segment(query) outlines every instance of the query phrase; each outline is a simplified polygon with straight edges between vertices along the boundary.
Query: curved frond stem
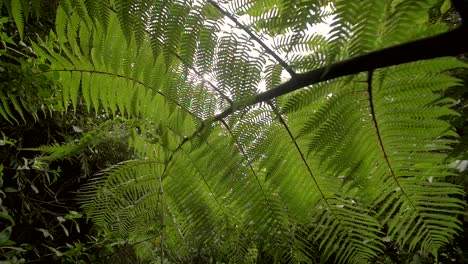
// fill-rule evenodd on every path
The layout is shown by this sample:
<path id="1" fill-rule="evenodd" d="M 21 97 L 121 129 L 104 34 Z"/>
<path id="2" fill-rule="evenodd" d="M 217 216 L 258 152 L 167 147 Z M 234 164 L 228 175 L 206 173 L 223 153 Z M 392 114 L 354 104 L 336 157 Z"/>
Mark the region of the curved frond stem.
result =
<path id="1" fill-rule="evenodd" d="M 369 106 L 371 114 L 372 120 L 379 146 L 386 164 L 389 170 L 391 175 L 398 187 L 409 202 L 411 204 L 412 208 L 416 208 L 412 202 L 408 195 L 402 187 L 399 182 L 394 171 L 387 154 L 382 138 L 380 131 L 378 122 L 376 116 L 374 102 L 372 82 L 373 80 L 373 72 L 372 70 L 368 72 L 367 77 L 368 88 L 367 90 L 369 97 Z"/>
<path id="2" fill-rule="evenodd" d="M 245 32 L 264 49 L 266 53 L 267 53 L 273 57 L 293 78 L 296 74 L 296 72 L 282 59 L 270 48 L 258 37 L 248 28 L 237 20 L 234 16 L 225 10 L 215 2 L 211 0 L 208 0 L 208 4 L 209 3 L 225 16 L 227 17 L 232 21 L 241 29 Z"/>
<path id="3" fill-rule="evenodd" d="M 269 201 L 269 200 L 266 195 L 262 185 L 249 159 L 247 154 L 238 140 L 235 136 L 231 129 L 228 125 L 224 120 L 220 121 L 227 130 L 234 140 L 237 148 L 241 153 L 247 162 L 250 170 L 255 178 L 258 185 L 266 202 L 267 202 L 268 206 L 272 211 L 274 214 L 274 210 Z"/>
<path id="4" fill-rule="evenodd" d="M 330 210 L 333 211 L 332 207 L 329 204 L 326 197 L 320 187 L 305 157 L 289 127 L 279 111 L 273 104 L 271 101 L 267 101 L 267 103 L 272 109 L 280 122 L 287 132 L 292 141 L 306 168 L 309 174 L 317 188 L 320 194 L 324 200 Z"/>
<path id="5" fill-rule="evenodd" d="M 234 112 L 245 108 L 292 92 L 311 85 L 346 76 L 379 68 L 402 64 L 415 61 L 432 59 L 437 57 L 454 56 L 468 52 L 468 40 L 464 36 L 468 35 L 468 26 L 462 26 L 458 28 L 448 32 L 426 38 L 368 53 L 364 55 L 337 62 L 308 72 L 297 74 L 289 80 L 279 85 L 274 88 L 258 94 L 234 107 L 230 107 L 212 118 L 214 121 L 218 121 L 230 115 Z"/>
<path id="6" fill-rule="evenodd" d="M 166 203 L 167 213 L 168 214 L 170 218 L 171 217 L 174 224 L 173 226 L 177 231 L 185 245 L 188 249 L 188 246 L 187 241 L 182 232 L 179 225 L 176 221 L 176 219 L 173 212 L 172 212 L 170 208 Z"/>
<path id="7" fill-rule="evenodd" d="M 468 2 L 464 0 L 452 0 L 451 2 L 459 14 L 462 19 L 462 22 L 463 26 L 468 27 Z"/>
<path id="8" fill-rule="evenodd" d="M 161 231 L 161 243 L 160 248 L 161 246 L 160 259 L 161 263 L 164 263 L 164 253 L 165 233 L 165 223 L 164 196 L 164 189 L 162 183 L 162 175 L 160 175 L 159 178 L 160 191 L 161 211 L 161 226 L 162 224 Z"/>

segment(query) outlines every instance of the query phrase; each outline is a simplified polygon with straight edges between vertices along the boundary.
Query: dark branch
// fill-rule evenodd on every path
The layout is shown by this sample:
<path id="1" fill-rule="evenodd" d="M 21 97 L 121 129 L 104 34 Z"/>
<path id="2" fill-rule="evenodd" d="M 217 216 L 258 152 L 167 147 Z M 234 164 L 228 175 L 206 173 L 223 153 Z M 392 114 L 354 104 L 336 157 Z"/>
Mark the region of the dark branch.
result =
<path id="1" fill-rule="evenodd" d="M 308 86 L 337 78 L 371 70 L 420 60 L 424 60 L 448 56 L 456 56 L 464 53 L 468 53 L 468 26 L 461 26 L 453 31 L 403 44 L 370 53 L 360 56 L 335 63 L 318 69 L 303 73 L 297 74 L 288 81 L 272 89 L 256 95 L 252 100 L 247 101 L 243 104 L 228 108 L 213 118 L 212 121 L 218 121 L 228 116 L 235 111 L 259 103 L 264 102 Z"/>

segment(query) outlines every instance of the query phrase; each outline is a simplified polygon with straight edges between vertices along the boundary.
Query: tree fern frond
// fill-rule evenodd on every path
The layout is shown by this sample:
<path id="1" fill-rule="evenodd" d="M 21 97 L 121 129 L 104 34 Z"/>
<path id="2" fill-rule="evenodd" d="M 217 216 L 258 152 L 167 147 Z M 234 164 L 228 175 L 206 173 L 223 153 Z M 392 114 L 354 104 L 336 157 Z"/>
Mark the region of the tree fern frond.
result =
<path id="1" fill-rule="evenodd" d="M 10 101 L 16 111 L 20 116 L 23 120 L 25 122 L 26 122 L 22 108 L 22 107 L 17 97 L 13 95 L 14 96 L 9 96 Z"/>
<path id="2" fill-rule="evenodd" d="M 84 0 L 67 0 L 63 2 L 68 2 L 66 5 L 70 6 L 73 9 L 73 14 L 75 14 L 79 16 L 81 22 L 83 23 L 87 26 L 91 26 L 92 25 L 92 21 L 91 20 L 85 4 Z M 69 12 L 70 15 L 72 12 Z"/>
<path id="3" fill-rule="evenodd" d="M 81 54 L 77 51 L 72 51 L 67 47 L 68 43 L 73 43 L 76 38 L 74 34 L 68 34 L 67 40 L 62 44 L 64 45 L 62 50 L 66 56 L 54 51 L 44 43 L 41 47 L 34 45 L 39 53 L 56 63 L 50 71 L 57 71 L 63 73 L 65 83 L 63 87 L 64 102 L 68 102 L 71 90 L 73 93 L 72 101 L 76 106 L 77 93 L 79 86 L 79 82 L 70 83 L 71 79 L 68 72 L 90 73 L 86 77 L 91 79 L 86 83 L 91 83 L 93 86 L 100 85 L 101 91 L 92 88 L 90 93 L 85 92 L 95 108 L 102 104 L 103 107 L 113 113 L 117 110 L 113 105 L 117 105 L 116 97 L 117 93 L 134 94 L 129 91 L 118 90 L 112 91 L 115 87 L 109 86 L 113 84 L 118 85 L 123 85 L 122 88 L 126 90 L 135 90 L 134 86 L 139 86 L 150 87 L 157 93 L 162 94 L 159 89 L 164 82 L 160 77 L 161 75 L 155 73 L 165 70 L 166 65 L 158 60 L 153 59 L 150 50 L 151 49 L 148 43 L 142 45 L 138 52 L 134 41 L 130 43 L 128 49 L 122 49 L 122 45 L 125 45 L 125 38 L 114 18 L 109 21 L 109 31 L 113 34 L 107 34 L 99 27 L 88 29 L 93 35 L 93 48 L 90 54 Z M 129 96 L 127 101 L 119 100 L 121 112 L 133 113 L 132 103 L 131 98 L 134 96 Z M 72 30 L 77 34 L 84 35 L 84 38 L 90 34 L 82 27 L 79 31 Z M 132 82 L 116 81 L 119 79 L 126 79 Z M 72 20 L 75 15 L 71 15 L 72 19 L 68 20 L 69 24 L 73 24 Z M 135 67 L 131 65 L 138 61 Z M 105 44 L 106 50 L 101 49 Z M 71 47 L 78 47 L 74 43 Z M 172 72 L 173 76 L 178 72 Z M 122 58 L 126 58 L 122 63 Z M 166 77 L 170 78 L 171 74 Z M 126 107 L 123 102 L 127 103 Z"/>
<path id="4" fill-rule="evenodd" d="M 102 8 L 101 3 L 104 3 L 104 1 L 100 1 L 84 0 L 84 3 L 87 11 L 91 19 L 98 19 L 100 16 L 100 12 L 101 12 L 100 8 Z"/>
<path id="5" fill-rule="evenodd" d="M 118 17 L 122 31 L 128 42 L 131 40 L 133 31 L 131 31 L 134 24 L 134 20 L 131 13 L 132 5 L 133 5 L 135 1 L 133 0 L 126 0 L 124 1 L 117 1 L 115 4 L 118 15 Z"/>
<path id="6" fill-rule="evenodd" d="M 333 92 L 339 89 L 341 90 L 344 89 L 346 90 L 346 85 L 350 81 L 345 78 L 340 81 L 336 81 L 328 83 L 324 83 L 304 89 L 295 93 L 290 94 L 285 96 L 286 97 L 279 98 L 282 107 L 282 111 L 288 113 L 297 111 L 301 109 L 306 106 L 313 105 L 318 101 L 323 101 L 328 96 L 333 96 Z"/>
<path id="7" fill-rule="evenodd" d="M 382 244 L 378 235 L 380 227 L 379 223 L 364 210 L 351 202 L 344 200 L 336 199 L 338 200 L 330 200 L 332 207 L 328 207 L 324 203 L 320 203 L 316 210 L 320 211 L 318 221 L 317 219 L 318 226 L 310 236 L 315 238 L 315 240 L 321 239 L 320 246 L 322 250 L 323 254 L 321 259 L 325 261 L 336 251 L 336 262 L 341 263 L 347 260 L 351 262 L 360 262 L 373 257 L 381 250 Z"/>
<path id="8" fill-rule="evenodd" d="M 394 207 L 400 216 L 401 222 L 394 220 L 389 230 L 389 234 L 393 239 L 403 226 L 407 229 L 414 224 L 411 230 L 417 237 L 409 244 L 412 249 L 419 243 L 425 252 L 436 253 L 439 247 L 451 238 L 459 223 L 455 216 L 457 214 L 456 210 L 452 212 L 454 216 L 445 218 L 447 229 L 441 233 L 436 214 L 426 213 L 425 209 L 419 207 L 417 202 L 421 202 L 413 192 L 417 188 L 414 184 L 418 185 L 433 173 L 439 179 L 443 179 L 443 171 L 448 175 L 448 168 L 435 170 L 431 168 L 425 168 L 419 164 L 429 163 L 442 165 L 445 155 L 441 153 L 434 153 L 434 151 L 444 151 L 452 141 L 443 138 L 453 134 L 447 130 L 443 131 L 439 130 L 439 134 L 421 133 L 414 133 L 408 137 L 397 136 L 385 137 L 386 128 L 396 121 L 400 124 L 400 129 L 405 128 L 415 132 L 419 129 L 424 129 L 425 125 L 421 124 L 417 126 L 413 125 L 418 119 L 429 120 L 437 119 L 452 114 L 442 105 L 432 105 L 428 107 L 439 96 L 430 92 L 446 88 L 454 83 L 449 79 L 439 83 L 439 87 L 435 90 L 433 85 L 427 86 L 423 82 L 413 82 L 419 88 L 428 91 L 427 95 L 414 98 L 411 102 L 398 100 L 399 93 L 392 92 L 382 89 L 386 85 L 385 78 L 380 80 L 381 84 L 376 89 L 376 93 L 380 93 L 379 97 L 395 101 L 389 104 L 378 101 L 370 90 L 371 109 L 378 140 L 385 163 L 389 170 L 388 175 L 394 186 L 389 188 L 381 194 L 388 197 L 394 191 L 403 193 L 395 203 Z M 452 191 L 448 185 L 439 185 L 435 181 L 433 185 L 438 187 L 438 192 L 433 192 L 433 196 L 424 196 L 424 201 L 436 202 L 444 199 L 445 194 Z M 416 109 L 414 108 L 424 109 L 424 116 L 415 111 L 411 114 L 404 109 Z M 426 75 L 420 76 L 426 79 L 438 78 L 438 75 Z M 408 242 L 398 235 L 396 239 L 404 245 Z M 456 206 L 462 202 L 453 198 L 451 206 Z M 414 146 L 415 142 L 426 144 L 418 148 Z M 398 111 L 394 106 L 398 104 Z M 434 176 L 430 176 L 431 183 Z M 437 64 L 437 60 L 432 62 Z M 392 216 L 388 215 L 387 219 Z"/>
<path id="9" fill-rule="evenodd" d="M 23 0 L 12 0 L 11 3 L 11 9 L 13 18 L 18 29 L 19 34 L 22 41 L 24 34 L 24 17 Z"/>
<path id="10" fill-rule="evenodd" d="M 88 185 L 83 194 L 84 207 L 97 226 L 136 241 L 141 237 L 156 236 L 153 246 L 162 253 L 182 261 L 190 260 L 194 248 L 233 262 L 259 261 L 284 263 L 295 262 L 314 263 L 317 257 L 339 263 L 370 262 L 381 253 L 389 239 L 401 247 L 435 253 L 454 238 L 461 226 L 457 218 L 462 213 L 461 188 L 443 181 L 454 173 L 447 166 L 447 154 L 459 138 L 448 120 L 458 114 L 450 108 L 454 100 L 443 97 L 443 90 L 459 85 L 459 80 L 449 75 L 452 69 L 467 67 L 454 58 L 415 62 L 348 75 L 357 71 L 371 69 L 373 64 L 356 65 L 354 58 L 328 67 L 326 63 L 357 56 L 440 31 L 440 27 L 426 27 L 426 18 L 419 20 L 434 4 L 433 0 L 403 1 L 301 1 L 277 0 L 217 2 L 213 1 L 87 1 L 63 1 L 57 13 L 57 40 L 41 41 L 32 45 L 38 59 L 50 63 L 50 68 L 37 75 L 41 77 L 59 76 L 61 102 L 66 109 L 69 103 L 74 110 L 84 104 L 88 110 L 107 117 L 128 119 L 133 124 L 128 128 L 129 145 L 135 152 L 135 159 L 109 168 Z M 21 97 L 15 97 L 16 103 L 7 102 L 13 95 L 0 93 L 0 115 L 11 120 L 25 108 Z M 326 38 L 313 32 L 313 27 L 323 22 L 333 12 L 334 18 L 330 35 Z M 269 41 L 278 53 L 276 57 L 259 40 Z M 282 74 L 286 70 L 293 76 L 282 85 Z M 339 73 L 345 65 L 357 66 L 345 74 Z M 81 142 L 63 148 L 73 153 Z M 406 60 L 392 60 L 390 64 L 375 65 L 392 65 Z M 264 255 L 272 256 L 272 260 L 259 260 Z M 150 258 L 147 246 L 140 249 Z M 319 67 L 317 71 L 301 73 Z"/>
<path id="11" fill-rule="evenodd" d="M 139 226 L 132 226 L 132 219 L 142 215 L 150 218 L 146 220 L 149 220 L 160 215 L 157 212 L 158 192 L 153 192 L 159 190 L 159 183 L 156 174 L 163 165 L 157 161 L 140 161 L 136 160 L 123 163 L 106 171 L 109 176 L 99 178 L 97 182 L 92 182 L 88 188 L 88 194 L 82 197 L 87 201 L 93 201 L 93 203 L 85 203 L 84 206 L 97 224 L 103 226 L 112 225 L 111 229 L 123 235 L 127 234 Z M 140 203 L 146 199 L 156 202 L 156 206 L 148 207 L 146 203 Z M 96 193 L 91 197 L 89 194 Z M 89 193 L 92 189 L 94 191 Z"/>
<path id="12" fill-rule="evenodd" d="M 202 17 L 201 8 L 196 8 L 191 10 L 186 20 L 186 25 L 185 29 L 180 38 L 180 56 L 182 60 L 185 65 L 193 65 L 195 57 L 195 54 L 199 40 L 203 21 L 201 15 Z"/>
<path id="13" fill-rule="evenodd" d="M 164 35 L 163 31 L 165 27 L 168 14 L 168 3 L 165 1 L 156 1 L 155 5 L 151 11 L 150 18 L 150 29 L 151 43 L 152 49 L 155 57 L 161 52 L 164 40 Z"/>
<path id="14" fill-rule="evenodd" d="M 84 0 L 84 5 L 86 8 L 88 14 L 91 21 L 95 23 L 101 23 L 105 29 L 106 28 L 109 22 L 110 12 L 110 7 L 108 1 L 100 1 Z"/>
<path id="15" fill-rule="evenodd" d="M 211 71 L 214 63 L 214 55 L 217 42 L 217 38 L 215 34 L 216 27 L 211 26 L 209 27 L 205 27 L 201 28 L 200 33 L 200 38 L 198 47 L 196 53 L 196 59 L 197 65 L 200 69 L 202 74 L 205 74 Z"/>
<path id="16" fill-rule="evenodd" d="M 330 190 L 322 189 L 326 185 L 317 178 L 316 174 L 311 172 L 311 167 L 308 163 L 299 145 L 286 122 L 272 104 L 271 106 L 280 122 L 286 130 L 296 149 L 300 155 L 309 175 L 313 180 L 315 186 L 321 194 L 321 202 L 318 203 L 321 208 L 326 207 L 330 212 L 332 219 L 331 221 L 339 220 L 335 227 L 336 227 L 335 236 L 323 239 L 323 241 L 328 241 L 329 244 L 323 249 L 322 258 L 326 259 L 333 253 L 335 253 L 337 261 L 341 262 L 347 259 L 359 258 L 364 260 L 376 256 L 382 245 L 378 240 L 378 233 L 380 225 L 371 217 L 366 214 L 361 214 L 357 222 L 364 223 L 364 230 L 360 230 L 362 227 L 348 223 L 344 223 L 340 216 L 339 209 L 336 212 L 333 208 L 332 204 L 326 194 Z M 354 228 L 359 230 L 358 233 L 363 236 L 357 239 L 353 239 L 351 234 L 349 237 L 349 231 L 340 230 L 351 224 Z M 375 240 L 378 241 L 372 244 L 374 245 L 360 246 L 355 243 L 363 240 L 367 243 Z M 337 251 L 328 247 L 332 244 L 341 247 L 341 250 Z M 345 236 L 346 238 L 345 243 L 340 243 Z M 333 239 L 338 235 L 338 243 Z M 337 208 L 343 208 L 343 205 L 338 205 Z M 374 226 L 374 229 L 368 229 L 369 226 Z M 333 142 L 333 140 L 327 140 L 327 142 Z M 315 209 L 320 213 L 321 209 Z M 346 136 L 347 131 L 343 131 Z M 369 222 L 374 222 L 374 224 L 369 224 Z M 347 212 L 348 216 L 351 212 Z M 324 244 L 322 243 L 320 247 Z"/>
<path id="17" fill-rule="evenodd" d="M 8 99 L 10 99 L 10 96 L 5 95 L 3 91 L 1 89 L 0 92 L 0 102 L 1 100 L 0 109 L 0 113 L 5 119 L 11 123 L 10 119 L 14 120 L 18 125 L 18 121 L 12 111 L 10 107 L 10 102 L 9 104 Z M 12 98 L 13 96 L 13 95 L 11 96 Z"/>
<path id="18" fill-rule="evenodd" d="M 289 95 L 280 101 L 283 106 L 283 111 L 288 114 L 293 130 L 300 134 L 299 140 L 309 144 L 312 155 L 320 160 L 318 167 L 337 177 L 345 180 L 342 195 L 349 197 L 356 201 L 363 201 L 366 206 L 378 206 L 379 211 L 378 218 L 384 226 L 391 219 L 397 218 L 396 214 L 400 214 L 399 221 L 393 222 L 389 236 L 403 245 L 409 245 L 412 251 L 418 245 L 425 251 L 436 254 L 438 248 L 452 238 L 459 225 L 456 215 L 460 215 L 463 202 L 455 198 L 445 199 L 446 194 L 460 192 L 445 185 L 438 187 L 441 194 L 416 200 L 413 195 L 414 186 L 405 183 L 417 184 L 428 179 L 436 184 L 450 174 L 447 167 L 443 165 L 445 155 L 441 153 L 455 143 L 456 136 L 441 118 L 456 114 L 448 108 L 451 100 L 442 100 L 439 91 L 457 84 L 457 79 L 438 73 L 448 68 L 462 66 L 458 60 L 442 59 L 430 62 L 420 62 L 401 66 L 402 71 L 393 71 L 401 67 L 377 70 L 378 79 L 370 79 L 368 85 L 360 75 L 344 82 L 340 79 L 322 86 L 329 89 L 321 91 L 321 86 Z M 416 204 L 424 200 L 436 204 L 446 200 L 445 208 L 458 208 L 450 211 L 450 217 L 443 218 L 448 222 L 448 230 L 441 231 L 437 214 L 424 208 L 420 208 Z M 410 229 L 413 233 L 411 241 L 403 240 Z M 419 71 L 423 64 L 433 68 Z M 371 196 L 376 201 L 373 205 L 368 202 Z M 307 116 L 311 116 L 309 122 L 303 122 Z M 434 164 L 425 169 L 423 164 Z M 379 215 L 386 215 L 386 221 Z M 387 200 L 380 208 L 381 202 Z M 400 229 L 412 227 L 405 231 Z M 378 188 L 370 186 L 383 186 Z M 344 84 L 345 89 L 340 88 Z"/>
<path id="19" fill-rule="evenodd" d="M 434 5 L 435 1 L 414 1 L 410 2 L 395 2 L 390 6 L 390 10 L 391 14 L 386 22 L 386 29 L 384 41 L 387 45 L 397 44 L 407 40 L 412 37 L 414 37 L 410 35 L 419 27 L 423 24 L 427 22 L 429 18 L 429 14 L 428 10 Z"/>
<path id="20" fill-rule="evenodd" d="M 248 51 L 251 50 L 247 45 L 248 43 L 243 41 L 239 36 L 234 35 L 230 35 L 220 39 L 220 42 L 217 48 L 216 69 L 215 67 L 216 78 L 219 82 L 218 87 L 223 93 L 232 94 L 233 100 L 242 100 L 251 96 L 257 92 L 258 83 L 260 82 L 260 75 L 262 67 L 262 58 L 249 58 Z"/>
<path id="21" fill-rule="evenodd" d="M 150 6 L 149 1 L 139 1 L 135 3 L 134 2 L 131 13 L 134 18 L 135 18 L 133 22 L 133 32 L 135 35 L 135 39 L 137 47 L 140 47 L 143 43 L 146 36 L 146 28 L 148 24 L 149 16 L 148 10 Z"/>
<path id="22" fill-rule="evenodd" d="M 285 0 L 277 1 L 265 0 L 267 1 L 260 0 L 262 1 L 254 1 L 246 13 L 252 16 L 254 26 L 258 31 L 267 30 L 272 35 L 282 34 L 288 31 L 300 32 L 305 30 L 309 26 L 322 22 L 323 19 L 330 13 L 323 7 L 327 5 L 322 1 L 305 1 L 305 2 Z"/>
<path id="23" fill-rule="evenodd" d="M 184 30 L 185 21 L 190 11 L 190 6 L 188 6 L 183 1 L 177 2 L 179 1 L 175 1 L 170 4 L 168 11 L 168 16 L 167 23 L 164 29 L 166 31 L 164 32 L 165 40 L 163 46 L 164 55 L 166 64 L 170 65 L 173 58 L 179 48 L 181 37 Z"/>
<path id="24" fill-rule="evenodd" d="M 266 67 L 264 80 L 265 80 L 267 90 L 268 89 L 273 88 L 281 83 L 281 74 L 283 69 L 282 68 L 280 65 L 270 65 Z"/>

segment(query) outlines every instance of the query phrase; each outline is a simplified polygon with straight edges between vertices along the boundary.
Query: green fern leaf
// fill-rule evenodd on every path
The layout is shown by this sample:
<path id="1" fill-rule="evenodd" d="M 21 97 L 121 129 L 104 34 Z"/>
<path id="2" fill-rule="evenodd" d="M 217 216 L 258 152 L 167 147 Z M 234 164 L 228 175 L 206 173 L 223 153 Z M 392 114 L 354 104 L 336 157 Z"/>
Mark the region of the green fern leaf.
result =
<path id="1" fill-rule="evenodd" d="M 25 121 L 23 110 L 19 102 L 17 97 L 13 95 L 8 97 L 10 99 L 13 106 L 16 111 L 20 115 L 24 122 L 26 122 L 26 119 Z"/>
<path id="2" fill-rule="evenodd" d="M 14 120 L 17 124 L 19 124 L 18 120 L 15 117 L 12 112 L 10 108 L 9 103 L 6 96 L 2 90 L 0 90 L 0 100 L 2 103 L 2 114 L 5 118 L 5 119 L 11 123 L 10 118 Z"/>
<path id="3" fill-rule="evenodd" d="M 118 18 L 125 37 L 126 35 L 127 42 L 130 42 L 131 37 L 132 39 L 132 34 L 131 30 L 134 22 L 130 12 L 133 1 L 131 0 L 127 0 L 123 1 L 117 1 L 116 4 L 116 9 L 119 15 Z"/>
<path id="4" fill-rule="evenodd" d="M 277 0 L 216 2 L 183 1 L 87 1 L 76 0 L 62 2 L 57 15 L 60 50 L 52 43 L 31 44 L 39 59 L 51 64 L 44 76 L 57 75 L 62 81 L 62 104 L 71 103 L 74 109 L 82 102 L 88 110 L 114 118 L 121 115 L 128 119 L 129 146 L 135 151 L 135 159 L 111 167 L 89 184 L 83 197 L 84 207 L 97 226 L 131 240 L 164 232 L 165 240 L 158 243 L 180 260 L 190 259 L 192 247 L 232 262 L 254 261 L 255 256 L 269 256 L 279 263 L 330 261 L 338 263 L 365 263 L 373 261 L 385 248 L 383 241 L 391 240 L 409 252 L 421 251 L 435 254 L 452 240 L 460 229 L 459 217 L 464 207 L 461 188 L 444 180 L 454 174 L 447 165 L 447 154 L 459 138 L 448 120 L 458 114 L 450 108 L 454 101 L 443 96 L 445 89 L 460 85 L 460 80 L 449 75 L 452 69 L 465 68 L 465 64 L 453 58 L 414 62 L 330 80 L 251 106 L 263 87 L 271 89 L 281 85 L 284 68 L 293 76 L 291 82 L 301 81 L 297 74 L 339 60 L 360 55 L 440 31 L 442 27 L 426 27 L 428 10 L 438 5 L 433 0 L 403 1 L 301 1 Z M 320 36 L 312 31 L 331 14 L 334 18 L 329 37 Z M 2 95 L 1 117 L 13 119 L 11 103 Z M 236 23 L 226 17 L 242 20 L 252 31 L 235 29 Z M 153 244 L 142 244 L 142 251 L 148 252 Z M 68 146 L 67 152 L 76 150 L 76 144 Z M 115 13 L 108 5 L 115 4 Z"/>
<path id="5" fill-rule="evenodd" d="M 91 85 L 91 77 L 89 72 L 83 72 L 82 75 L 81 84 L 81 88 L 82 96 L 88 112 L 89 112 L 92 104 L 90 90 L 93 88 L 89 85 Z"/>
<path id="6" fill-rule="evenodd" d="M 11 5 L 12 15 L 16 25 L 17 26 L 21 41 L 22 39 L 23 41 L 24 33 L 24 17 L 23 0 L 12 0 L 11 3 Z"/>
<path id="7" fill-rule="evenodd" d="M 76 108 L 78 103 L 78 98 L 80 86 L 80 83 L 82 76 L 80 72 L 72 72 L 71 75 L 71 80 L 70 84 L 67 84 L 71 87 L 69 89 L 70 97 L 72 104 L 74 112 L 76 112 Z"/>

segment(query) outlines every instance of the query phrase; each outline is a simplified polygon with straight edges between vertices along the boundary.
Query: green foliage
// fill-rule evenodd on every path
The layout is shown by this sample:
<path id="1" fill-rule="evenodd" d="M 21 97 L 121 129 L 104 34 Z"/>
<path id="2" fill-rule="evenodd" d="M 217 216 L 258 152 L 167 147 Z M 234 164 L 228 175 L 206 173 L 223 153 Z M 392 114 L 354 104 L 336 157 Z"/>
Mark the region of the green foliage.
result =
<path id="1" fill-rule="evenodd" d="M 127 144 L 128 136 L 124 131 L 125 124 L 118 120 L 104 121 L 87 117 L 81 111 L 63 116 L 55 111 L 46 119 L 35 123 L 31 116 L 26 116 L 28 122 L 21 125 L 13 125 L 3 120 L 1 124 L 2 130 L 0 144 L 0 159 L 2 163 L 0 170 L 2 178 L 0 189 L 1 196 L 0 231 L 5 229 L 3 242 L 8 243 L 0 245 L 0 260 L 10 263 L 18 263 L 15 261 L 38 261 L 50 263 L 61 261 L 65 263 L 106 263 L 114 254 L 117 249 L 123 248 L 125 241 L 116 239 L 107 232 L 97 233 L 86 220 L 86 216 L 75 201 L 77 197 L 76 193 L 91 175 L 110 165 L 132 157 Z M 59 148 L 63 152 L 55 153 L 53 146 L 45 148 L 39 147 L 52 142 L 69 142 L 70 147 Z M 50 155 L 42 156 L 30 150 L 50 151 Z M 133 252 L 131 247 L 125 251 Z"/>
<path id="2" fill-rule="evenodd" d="M 2 16 L 9 16 L 16 25 L 16 31 L 13 35 L 18 36 L 21 41 L 27 42 L 29 37 L 35 38 L 35 34 L 39 34 L 42 35 L 44 31 L 48 32 L 48 27 L 44 25 L 49 23 L 50 14 L 54 13 L 59 1 L 57 0 L 2 0 L 0 3 L 0 9 Z M 42 25 L 38 27 L 32 23 L 27 23 L 32 20 L 41 21 Z"/>
<path id="3" fill-rule="evenodd" d="M 56 97 L 57 84 L 55 78 L 47 78 L 40 73 L 50 67 L 41 60 L 30 60 L 34 55 L 31 47 L 21 41 L 17 41 L 9 32 L 16 29 L 12 28 L 12 22 L 6 17 L 2 17 L 0 23 L 0 30 L 1 38 L 4 49 L 0 51 L 0 55 L 2 59 L 0 62 L 0 116 L 5 120 L 11 124 L 15 123 L 18 124 L 25 122 L 30 114 L 36 122 L 40 119 L 39 115 L 46 116 L 56 109 L 58 101 Z"/>
<path id="4" fill-rule="evenodd" d="M 6 257 L 6 263 L 24 263 L 25 259 L 21 257 L 22 253 L 26 251 L 22 246 L 17 246 L 14 241 L 10 240 L 12 231 L 15 224 L 15 222 L 10 212 L 6 206 L 4 206 L 3 201 L 0 201 L 0 227 L 3 229 L 0 233 L 0 251 L 3 257 Z M 2 194 L 6 194 L 3 190 L 3 180 L 4 172 L 3 174 L 4 166 L 0 164 L 0 190 Z M 3 134 L 4 137 L 3 142 L 7 142 L 9 145 L 14 145 L 14 143 L 5 138 L 5 135 Z"/>
<path id="5" fill-rule="evenodd" d="M 36 75 L 59 84 L 57 99 L 64 111 L 79 112 L 80 106 L 98 117 L 114 119 L 90 131 L 74 142 L 37 148 L 50 155 L 42 159 L 57 160 L 78 155 L 87 147 L 95 146 L 117 131 L 135 152 L 131 159 L 109 166 L 87 183 L 79 193 L 83 208 L 96 226 L 133 244 L 141 260 L 180 263 L 192 261 L 242 263 L 370 263 L 393 247 L 410 254 L 432 255 L 436 260 L 445 246 L 450 244 L 460 231 L 465 208 L 463 188 L 446 180 L 458 174 L 449 166 L 451 149 L 458 143 L 459 137 L 450 121 L 461 115 L 452 109 L 456 102 L 443 94 L 448 89 L 460 89 L 463 83 L 450 72 L 468 67 L 456 58 L 446 57 L 377 69 L 320 83 L 252 107 L 246 107 L 264 87 L 271 89 L 280 85 L 285 63 L 298 72 L 310 70 L 341 60 L 446 31 L 448 26 L 430 23 L 429 12 L 442 4 L 435 0 L 401 1 L 250 1 L 238 0 L 219 6 L 203 1 L 77 1 L 62 1 L 57 10 L 55 34 L 31 44 L 37 60 L 48 64 Z M 272 52 L 261 47 L 246 30 L 231 30 L 225 12 L 246 16 L 259 38 L 269 39 L 285 62 L 275 61 Z M 331 16 L 330 35 L 323 37 L 310 30 Z M 215 115 L 231 104 L 235 111 L 222 119 Z M 69 257 L 81 254 L 81 243 L 69 247 Z M 17 116 L 9 109 L 2 117 L 9 120 Z M 14 93 L 8 92 L 1 98 L 14 98 Z M 22 108 L 14 108 L 23 119 Z M 1 110 L 10 105 L 4 100 Z"/>
<path id="6" fill-rule="evenodd" d="M 7 121 L 11 123 L 15 122 L 17 125 L 21 122 L 25 122 L 27 114 L 32 115 L 36 122 L 39 120 L 39 113 L 46 117 L 56 106 L 57 101 L 55 97 L 55 91 L 56 87 L 52 79 L 48 79 L 41 75 L 36 75 L 42 71 L 42 65 L 36 65 L 23 61 L 21 65 L 14 64 L 4 60 L 0 65 L 3 70 L 0 75 L 1 80 L 0 87 L 0 115 Z"/>

